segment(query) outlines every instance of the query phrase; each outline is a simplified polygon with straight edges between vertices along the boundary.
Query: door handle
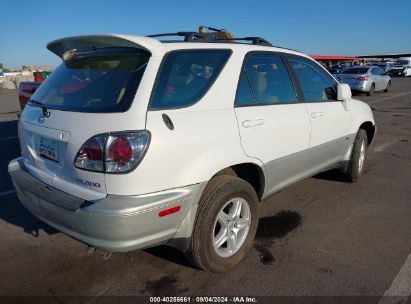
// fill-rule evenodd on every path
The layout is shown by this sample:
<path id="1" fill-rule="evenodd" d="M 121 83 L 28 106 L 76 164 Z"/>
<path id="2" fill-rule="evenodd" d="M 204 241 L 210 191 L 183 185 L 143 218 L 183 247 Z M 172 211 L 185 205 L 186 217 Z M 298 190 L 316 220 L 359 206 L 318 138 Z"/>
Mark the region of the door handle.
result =
<path id="1" fill-rule="evenodd" d="M 324 112 L 311 112 L 311 118 L 320 118 L 324 116 L 325 116 Z"/>
<path id="2" fill-rule="evenodd" d="M 263 119 L 257 119 L 255 120 L 245 120 L 242 122 L 242 126 L 246 128 L 254 127 L 265 124 Z"/>

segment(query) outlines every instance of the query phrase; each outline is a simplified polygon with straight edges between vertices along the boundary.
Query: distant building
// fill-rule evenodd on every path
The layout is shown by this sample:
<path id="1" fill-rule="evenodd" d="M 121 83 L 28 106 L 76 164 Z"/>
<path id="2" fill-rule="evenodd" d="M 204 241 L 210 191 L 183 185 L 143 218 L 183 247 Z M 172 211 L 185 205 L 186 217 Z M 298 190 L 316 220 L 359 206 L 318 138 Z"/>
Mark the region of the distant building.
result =
<path id="1" fill-rule="evenodd" d="M 54 70 L 54 68 L 50 66 L 33 66 L 31 67 L 27 67 L 23 69 L 22 68 L 22 72 L 28 71 L 31 72 L 44 72 L 42 71 L 50 72 Z"/>
<path id="2" fill-rule="evenodd" d="M 357 57 L 349 56 L 340 56 L 320 55 L 310 55 L 310 56 L 321 64 L 327 67 L 329 67 L 335 65 L 342 65 L 344 64 L 351 65 L 359 62 L 361 58 Z"/>

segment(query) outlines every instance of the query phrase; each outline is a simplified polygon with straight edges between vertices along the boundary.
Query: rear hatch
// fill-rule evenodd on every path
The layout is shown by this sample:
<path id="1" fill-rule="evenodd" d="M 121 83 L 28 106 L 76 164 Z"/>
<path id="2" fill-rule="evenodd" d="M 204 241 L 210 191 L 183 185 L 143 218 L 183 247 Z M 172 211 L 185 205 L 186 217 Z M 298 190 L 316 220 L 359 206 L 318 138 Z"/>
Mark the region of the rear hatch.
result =
<path id="1" fill-rule="evenodd" d="M 145 117 L 137 117 L 127 124 L 127 112 L 133 101 L 141 79 L 151 54 L 145 49 L 134 47 L 115 47 L 111 46 L 81 50 L 75 49 L 68 50 L 62 54 L 64 61 L 46 80 L 33 95 L 23 112 L 19 125 L 19 132 L 22 154 L 26 167 L 35 177 L 56 188 L 72 195 L 88 200 L 98 199 L 106 196 L 105 174 L 76 168 L 75 163 L 76 156 L 83 144 L 93 136 L 104 133 L 134 129 L 145 129 Z"/>

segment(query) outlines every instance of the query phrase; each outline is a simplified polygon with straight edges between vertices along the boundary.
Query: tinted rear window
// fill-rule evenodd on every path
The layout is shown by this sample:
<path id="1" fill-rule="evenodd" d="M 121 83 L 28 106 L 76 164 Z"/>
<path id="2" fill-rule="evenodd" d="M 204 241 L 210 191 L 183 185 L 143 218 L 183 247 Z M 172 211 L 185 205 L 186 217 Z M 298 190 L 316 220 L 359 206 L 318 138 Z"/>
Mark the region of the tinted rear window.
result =
<path id="1" fill-rule="evenodd" d="M 163 64 L 152 95 L 150 109 L 164 109 L 185 107 L 193 104 L 199 100 L 207 91 L 216 79 L 227 61 L 231 53 L 231 50 L 183 50 L 181 51 L 175 51 L 167 55 Z"/>
<path id="2" fill-rule="evenodd" d="M 66 59 L 45 81 L 32 96 L 32 100 L 40 102 L 49 108 L 68 111 L 100 113 L 107 112 L 123 112 L 127 110 L 131 104 L 150 56 L 149 52 L 133 48 L 105 48 L 69 54 Z"/>
<path id="3" fill-rule="evenodd" d="M 408 61 L 404 60 L 398 60 L 394 63 L 397 65 L 407 65 L 408 63 Z"/>
<path id="4" fill-rule="evenodd" d="M 344 74 L 363 74 L 368 72 L 369 68 L 350 68 L 345 70 L 341 73 Z"/>
<path id="5" fill-rule="evenodd" d="M 253 96 L 256 98 L 249 101 L 248 105 L 256 104 L 260 105 L 281 104 L 292 103 L 297 101 L 297 96 L 291 79 L 287 69 L 280 55 L 276 54 L 262 54 L 257 53 L 253 54 L 247 55 L 244 65 L 244 69 L 243 72 L 252 88 Z M 247 83 L 242 79 L 236 101 L 236 105 L 247 105 L 244 99 L 249 99 L 249 95 L 241 96 L 247 88 Z M 246 88 L 241 87 L 246 85 Z"/>

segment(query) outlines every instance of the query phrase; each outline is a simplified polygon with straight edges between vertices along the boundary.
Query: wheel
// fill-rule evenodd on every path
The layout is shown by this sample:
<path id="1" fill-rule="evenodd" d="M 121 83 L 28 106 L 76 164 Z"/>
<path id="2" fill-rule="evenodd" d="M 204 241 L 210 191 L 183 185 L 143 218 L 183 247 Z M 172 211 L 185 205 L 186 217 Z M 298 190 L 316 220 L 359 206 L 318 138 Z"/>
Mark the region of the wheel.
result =
<path id="1" fill-rule="evenodd" d="M 258 198 L 254 189 L 250 184 L 239 178 L 227 175 L 218 175 L 211 180 L 204 191 L 200 200 L 193 230 L 191 244 L 186 254 L 191 261 L 198 267 L 206 271 L 219 273 L 228 271 L 238 264 L 246 255 L 250 248 L 252 247 L 259 219 L 258 214 Z"/>
<path id="2" fill-rule="evenodd" d="M 365 94 L 368 96 L 370 96 L 374 93 L 375 89 L 375 84 L 373 83 L 370 88 L 370 90 Z"/>
<path id="3" fill-rule="evenodd" d="M 347 167 L 344 173 L 347 180 L 351 182 L 357 182 L 359 178 L 363 175 L 366 158 L 366 153 L 367 145 L 368 141 L 367 134 L 364 129 L 360 129 L 357 134 L 354 142 L 352 151 L 350 159 Z"/>
<path id="4" fill-rule="evenodd" d="M 388 81 L 386 89 L 385 88 L 384 92 L 389 92 L 389 91 L 391 87 L 391 81 Z"/>

